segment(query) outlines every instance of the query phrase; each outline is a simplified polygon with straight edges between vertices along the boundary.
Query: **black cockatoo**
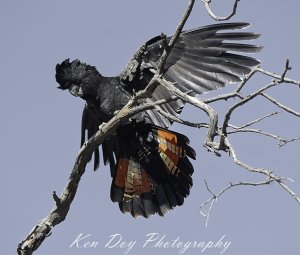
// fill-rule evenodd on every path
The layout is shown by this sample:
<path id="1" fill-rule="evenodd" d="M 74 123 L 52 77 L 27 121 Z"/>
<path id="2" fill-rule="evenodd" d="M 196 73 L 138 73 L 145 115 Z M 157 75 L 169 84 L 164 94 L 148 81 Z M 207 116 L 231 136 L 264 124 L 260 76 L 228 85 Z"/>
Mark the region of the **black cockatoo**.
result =
<path id="1" fill-rule="evenodd" d="M 148 217 L 153 214 L 157 213 L 162 216 L 168 211 L 178 205 L 182 205 L 192 186 L 192 176 L 194 169 L 188 158 L 195 159 L 195 152 L 189 145 L 189 139 L 184 135 L 168 130 L 172 122 L 153 109 L 138 114 L 119 127 L 114 134 L 107 138 L 102 145 L 104 164 L 110 164 L 112 177 L 111 198 L 113 202 L 118 202 L 121 212 L 130 212 L 134 217 L 139 216 Z M 248 27 L 249 23 L 225 23 L 202 27 L 182 32 L 170 53 L 164 66 L 163 77 L 174 84 L 180 90 L 194 95 L 217 89 L 232 83 L 239 82 L 250 73 L 252 69 L 261 63 L 257 60 L 247 56 L 243 56 L 238 53 L 253 53 L 259 51 L 261 47 L 233 42 L 236 41 L 256 39 L 259 35 L 253 33 L 237 31 L 231 31 Z M 83 98 L 86 102 L 82 116 L 81 146 L 86 141 L 86 132 L 89 139 L 93 136 L 101 123 L 109 121 L 132 97 L 135 91 L 144 89 L 153 76 L 164 49 L 162 37 L 158 36 L 147 42 L 139 48 L 120 75 L 113 77 L 103 77 L 94 66 L 88 65 L 77 60 L 71 62 L 67 59 L 56 66 L 56 79 L 62 90 L 68 89 L 71 94 Z M 160 106 L 162 110 L 176 117 L 182 110 L 184 102 L 178 99 Z M 159 85 L 153 92 L 152 96 L 146 99 L 147 103 L 161 99 L 169 99 L 173 95 L 165 88 Z M 99 152 L 97 148 L 94 154 L 96 170 L 99 164 Z"/>

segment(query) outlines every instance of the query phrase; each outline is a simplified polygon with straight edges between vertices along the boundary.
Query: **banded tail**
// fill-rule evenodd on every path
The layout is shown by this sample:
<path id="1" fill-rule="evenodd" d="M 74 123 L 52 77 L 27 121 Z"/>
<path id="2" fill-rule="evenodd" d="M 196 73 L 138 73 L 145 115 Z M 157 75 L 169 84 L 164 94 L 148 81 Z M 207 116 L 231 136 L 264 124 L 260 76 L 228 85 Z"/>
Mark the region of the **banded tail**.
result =
<path id="1" fill-rule="evenodd" d="M 185 136 L 181 134 L 149 124 L 139 123 L 122 126 L 117 133 L 118 138 L 121 144 L 113 177 L 111 188 L 111 198 L 113 202 L 118 202 L 120 209 L 123 213 L 130 212 L 134 217 L 143 216 L 147 218 L 151 215 L 157 213 L 162 216 L 177 205 L 179 206 L 183 204 L 184 198 L 188 196 L 193 183 L 192 181 L 193 167 L 188 158 L 189 157 L 195 159 L 196 155 L 194 150 L 188 145 L 189 139 Z"/>

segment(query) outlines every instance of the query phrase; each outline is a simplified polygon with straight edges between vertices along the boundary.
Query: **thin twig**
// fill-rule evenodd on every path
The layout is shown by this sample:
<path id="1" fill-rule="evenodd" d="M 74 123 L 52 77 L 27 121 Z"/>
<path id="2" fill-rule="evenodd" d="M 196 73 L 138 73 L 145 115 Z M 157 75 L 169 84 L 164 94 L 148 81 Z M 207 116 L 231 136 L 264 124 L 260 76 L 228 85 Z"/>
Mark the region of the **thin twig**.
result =
<path id="1" fill-rule="evenodd" d="M 261 182 L 251 183 L 253 182 L 241 182 L 233 184 L 232 183 L 228 186 L 216 194 L 212 192 L 205 179 L 205 184 L 208 191 L 212 196 L 206 201 L 199 206 L 201 215 L 205 217 L 206 221 L 206 226 L 207 226 L 210 216 L 213 204 L 218 198 L 231 188 L 239 186 L 256 186 L 267 185 L 273 182 L 276 182 L 285 190 L 296 200 L 299 205 L 300 203 L 300 198 L 288 185 L 284 183 L 284 180 L 293 181 L 293 180 L 289 178 L 276 176 L 273 171 L 262 168 L 257 168 L 249 165 L 239 160 L 235 151 L 228 138 L 225 138 L 224 141 L 229 150 L 231 156 L 236 164 L 250 172 L 256 173 L 258 174 L 262 174 L 266 176 L 266 180 Z M 207 212 L 204 211 L 204 209 L 209 203 L 209 208 Z"/>
<path id="2" fill-rule="evenodd" d="M 223 21 L 228 20 L 236 14 L 236 9 L 237 11 L 238 2 L 241 0 L 235 0 L 235 4 L 234 2 L 232 13 L 225 17 L 220 17 L 214 14 L 211 9 L 210 7 L 210 3 L 213 1 L 210 0 L 202 0 L 202 1 L 204 4 L 208 13 L 214 20 L 219 21 Z"/>
<path id="3" fill-rule="evenodd" d="M 218 198 L 231 188 L 239 186 L 258 186 L 267 185 L 275 181 L 275 180 L 267 178 L 265 181 L 259 182 L 253 183 L 255 182 L 245 182 L 231 183 L 226 187 L 224 189 L 217 193 L 216 194 L 211 191 L 206 181 L 205 180 L 206 188 L 210 194 L 211 192 L 212 196 L 211 197 L 199 206 L 200 212 L 200 213 L 205 219 L 205 224 L 207 228 L 208 224 L 208 223 L 212 209 L 214 202 L 217 202 Z M 206 213 L 204 210 L 204 209 L 209 203 L 209 207 Z"/>
<path id="4" fill-rule="evenodd" d="M 268 114 L 264 116 L 249 122 L 243 125 L 238 127 L 236 126 L 230 125 L 229 123 L 229 127 L 231 127 L 235 129 L 242 129 L 247 127 L 252 126 L 252 125 L 262 121 L 263 120 L 270 117 L 280 114 L 282 112 L 274 112 L 269 114 Z"/>
<path id="5" fill-rule="evenodd" d="M 248 75 L 247 77 L 243 79 L 243 80 L 238 86 L 235 91 L 235 92 L 240 93 L 240 92 L 242 89 L 247 83 L 257 72 L 259 68 L 260 67 L 255 67 Z"/>
<path id="6" fill-rule="evenodd" d="M 300 113 L 286 106 L 278 101 L 272 97 L 268 95 L 265 93 L 261 93 L 261 97 L 262 96 L 270 101 L 274 104 L 278 106 L 280 108 L 284 110 L 289 113 L 298 117 L 300 117 Z"/>
<path id="7" fill-rule="evenodd" d="M 285 83 L 289 83 L 297 85 L 300 87 L 300 81 L 284 77 L 282 80 L 282 75 L 279 75 L 275 73 L 270 72 L 261 68 L 258 68 L 257 71 L 261 73 L 274 78 L 280 80 Z"/>
<path id="8" fill-rule="evenodd" d="M 201 99 L 204 103 L 208 104 L 210 103 L 219 101 L 224 100 L 226 101 L 231 98 L 235 98 L 237 97 L 241 99 L 243 98 L 240 94 L 235 91 L 233 92 L 232 92 L 220 95 L 210 98 L 205 99 Z"/>
<path id="9" fill-rule="evenodd" d="M 277 146 L 281 147 L 284 146 L 289 143 L 296 141 L 299 141 L 300 139 L 300 137 L 296 138 L 293 138 L 282 142 Z"/>
<path id="10" fill-rule="evenodd" d="M 222 132 L 225 136 L 227 133 L 227 129 L 229 121 L 234 110 L 241 106 L 245 104 L 256 97 L 257 96 L 264 91 L 279 84 L 277 83 L 279 82 L 273 81 L 272 82 L 263 87 L 247 96 L 243 99 L 229 108 L 225 116 L 222 127 Z"/>
<path id="11" fill-rule="evenodd" d="M 277 135 L 275 135 L 271 133 L 263 131 L 260 129 L 254 129 L 246 128 L 240 129 L 232 125 L 229 125 L 229 127 L 233 128 L 236 130 L 228 131 L 227 134 L 242 133 L 254 133 L 262 135 L 273 138 L 273 139 L 277 140 L 279 145 L 283 143 L 286 143 L 288 140 L 281 137 Z"/>
<path id="12" fill-rule="evenodd" d="M 264 175 L 271 180 L 274 180 L 290 194 L 297 202 L 300 206 L 300 197 L 286 185 L 283 181 L 284 180 L 288 179 L 286 178 L 278 177 L 273 173 L 274 171 L 269 170 L 262 168 L 257 168 L 249 165 L 239 160 L 235 151 L 228 138 L 226 138 L 225 141 L 227 147 L 229 148 L 230 154 L 236 164 L 250 172 L 262 174 Z"/>
<path id="13" fill-rule="evenodd" d="M 286 62 L 285 69 L 280 78 L 280 81 L 284 81 L 284 79 L 288 71 L 292 69 L 291 68 L 289 65 L 289 61 L 287 58 Z"/>

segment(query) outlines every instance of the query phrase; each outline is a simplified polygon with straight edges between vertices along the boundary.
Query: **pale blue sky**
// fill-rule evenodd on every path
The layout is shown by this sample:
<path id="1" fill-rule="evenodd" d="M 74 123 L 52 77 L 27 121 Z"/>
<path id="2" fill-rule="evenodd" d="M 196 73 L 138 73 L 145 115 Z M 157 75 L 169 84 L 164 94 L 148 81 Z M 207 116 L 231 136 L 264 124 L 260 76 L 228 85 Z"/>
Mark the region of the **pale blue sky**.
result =
<path id="1" fill-rule="evenodd" d="M 55 78 L 55 65 L 68 57 L 77 58 L 97 67 L 103 75 L 117 75 L 141 44 L 161 32 L 171 34 L 183 12 L 187 1 L 173 0 L 88 1 L 68 0 L 39 1 L 35 0 L 19 1 L 0 0 L 0 59 L 1 81 L 0 107 L 1 125 L 1 154 L 0 167 L 2 174 L 0 189 L 2 201 L 0 238 L 3 242 L 2 247 L 3 254 L 14 254 L 18 243 L 23 239 L 37 222 L 48 214 L 54 203 L 51 196 L 53 190 L 59 194 L 63 190 L 79 148 L 81 114 L 84 102 L 57 89 Z M 70 254 L 74 255 L 123 254 L 125 250 L 118 248 L 108 249 L 103 247 L 111 234 L 121 233 L 125 241 L 136 240 L 136 244 L 129 254 L 179 254 L 179 249 L 161 249 L 141 248 L 148 233 L 156 232 L 170 241 L 178 237 L 183 241 L 216 241 L 224 235 L 232 243 L 225 254 L 262 254 L 266 255 L 293 254 L 300 250 L 299 235 L 300 223 L 299 219 L 300 207 L 282 188 L 275 184 L 266 187 L 252 188 L 236 188 L 225 194 L 214 206 L 207 229 L 197 207 L 209 197 L 203 179 L 207 180 L 212 190 L 218 191 L 233 181 L 261 180 L 232 164 L 226 154 L 218 158 L 207 152 L 202 146 L 206 132 L 175 125 L 173 129 L 190 136 L 192 145 L 197 151 L 197 161 L 193 162 L 195 170 L 193 188 L 184 205 L 173 210 L 164 217 L 154 216 L 149 219 L 134 219 L 129 215 L 123 215 L 116 204 L 112 203 L 109 196 L 111 179 L 108 168 L 101 166 L 99 171 L 95 173 L 89 164 L 67 218 L 64 222 L 53 229 L 53 235 L 46 240 L 35 254 Z M 293 69 L 287 76 L 300 80 L 299 23 L 300 1 L 276 1 L 242 0 L 233 21 L 245 21 L 253 24 L 249 31 L 261 33 L 262 37 L 256 42 L 266 47 L 258 55 L 263 67 L 271 71 L 282 72 L 287 57 Z M 300 178 L 298 158 L 299 142 L 278 149 L 275 140 L 251 135 L 240 135 L 231 138 L 241 158 L 251 164 L 276 170 L 281 175 L 290 177 L 296 181 L 289 185 L 300 195 Z M 299 136 L 299 120 L 284 114 L 261 124 L 262 129 L 291 137 Z M 273 106 L 259 99 L 238 111 L 232 118 L 232 123 L 241 124 L 277 109 Z M 299 96 L 300 91 L 289 85 L 285 85 L 277 90 L 272 90 L 271 94 L 300 112 Z M 213 23 L 204 10 L 199 0 L 185 28 L 191 28 Z M 97 248 L 81 249 L 69 246 L 80 233 L 91 234 L 90 241 L 100 241 Z M 205 115 L 188 106 L 183 113 L 183 118 L 201 122 L 206 121 Z M 226 15 L 231 7 L 227 1 L 216 1 L 215 9 L 219 15 Z M 248 90 L 266 84 L 269 80 L 259 76 L 250 82 Z M 225 105 L 230 106 L 232 102 L 212 105 L 223 114 Z M 200 249 L 189 249 L 184 254 L 201 254 Z M 202 254 L 219 254 L 220 250 L 210 249 Z"/>

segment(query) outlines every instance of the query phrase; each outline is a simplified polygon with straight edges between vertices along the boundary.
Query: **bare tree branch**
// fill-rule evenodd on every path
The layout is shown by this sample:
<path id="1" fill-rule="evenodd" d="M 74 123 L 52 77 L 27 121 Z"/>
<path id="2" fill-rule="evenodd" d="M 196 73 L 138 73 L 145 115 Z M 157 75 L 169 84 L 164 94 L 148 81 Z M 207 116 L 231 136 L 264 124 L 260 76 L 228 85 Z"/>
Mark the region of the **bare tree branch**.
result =
<path id="1" fill-rule="evenodd" d="M 225 116 L 224 121 L 222 127 L 222 133 L 226 135 L 227 133 L 227 129 L 229 121 L 234 110 L 241 106 L 245 104 L 256 97 L 257 96 L 262 92 L 278 84 L 278 82 L 274 81 L 273 81 L 270 83 L 244 98 L 240 101 L 229 108 Z"/>
<path id="2" fill-rule="evenodd" d="M 291 69 L 288 64 L 290 63 L 287 61 L 285 68 L 281 76 L 277 75 L 275 75 L 275 79 L 271 82 L 263 87 L 252 93 L 246 97 L 245 97 L 239 102 L 234 105 L 230 108 L 225 116 L 224 121 L 222 127 L 222 134 L 226 135 L 227 131 L 228 123 L 234 110 L 248 102 L 257 96 L 262 94 L 262 93 L 270 88 L 285 82 L 287 80 L 291 83 L 297 84 L 299 82 L 285 78 L 287 71 Z M 240 91 L 242 88 L 246 83 L 247 79 L 245 81 L 241 82 L 236 91 Z M 249 75 L 250 77 L 254 75 L 257 71 L 261 71 L 263 69 L 258 68 L 253 70 L 253 72 Z M 270 72 L 265 72 L 268 73 Z"/>
<path id="3" fill-rule="evenodd" d="M 243 125 L 238 127 L 236 126 L 234 126 L 229 124 L 229 127 L 231 127 L 235 129 L 243 129 L 247 127 L 252 126 L 252 125 L 260 122 L 265 119 L 279 114 L 280 113 L 282 112 L 274 112 L 269 114 L 268 114 L 264 116 L 249 122 Z"/>
<path id="4" fill-rule="evenodd" d="M 254 133 L 262 135 L 273 138 L 273 139 L 277 140 L 279 145 L 283 143 L 287 143 L 288 140 L 277 135 L 275 135 L 271 133 L 263 131 L 260 129 L 254 129 L 246 128 L 240 129 L 232 125 L 228 125 L 231 127 L 235 129 L 235 130 L 226 132 L 229 134 L 240 133 Z"/>
<path id="5" fill-rule="evenodd" d="M 295 111 L 292 109 L 286 106 L 278 101 L 272 97 L 270 96 L 265 93 L 261 93 L 261 96 L 265 97 L 267 99 L 280 108 L 284 110 L 289 113 L 298 117 L 300 117 L 300 113 Z"/>
<path id="6" fill-rule="evenodd" d="M 206 187 L 209 193 L 212 194 L 212 197 L 211 197 L 199 206 L 200 212 L 200 213 L 205 219 L 205 224 L 207 228 L 214 201 L 215 202 L 217 202 L 218 198 L 225 193 L 225 192 L 234 187 L 241 186 L 258 186 L 267 185 L 275 181 L 276 180 L 274 180 L 267 178 L 265 181 L 257 182 L 256 183 L 252 182 L 246 182 L 230 183 L 229 186 L 226 187 L 222 190 L 215 194 L 211 191 L 206 181 L 204 179 Z M 205 209 L 207 206 L 208 205 L 210 206 L 206 212 Z"/>
<path id="7" fill-rule="evenodd" d="M 300 140 L 300 137 L 296 138 L 293 138 L 289 140 L 283 141 L 280 145 L 279 143 L 279 147 L 281 147 L 289 143 Z"/>
<path id="8" fill-rule="evenodd" d="M 225 192 L 233 187 L 240 186 L 256 186 L 265 185 L 276 182 L 296 200 L 300 205 L 300 198 L 283 180 L 290 180 L 290 178 L 280 177 L 274 174 L 274 171 L 262 168 L 253 167 L 239 160 L 234 149 L 229 140 L 228 135 L 240 132 L 250 132 L 271 137 L 272 138 L 277 140 L 280 147 L 290 142 L 300 140 L 300 138 L 286 139 L 274 134 L 262 131 L 261 129 L 250 129 L 249 127 L 273 116 L 278 115 L 278 111 L 256 119 L 238 127 L 228 123 L 234 110 L 247 103 L 259 95 L 263 96 L 274 104 L 288 113 L 299 117 L 299 113 L 288 107 L 266 94 L 265 91 L 282 83 L 289 83 L 299 85 L 299 81 L 286 78 L 287 71 L 291 69 L 288 60 L 282 75 L 273 74 L 260 68 L 254 69 L 250 75 L 245 80 L 240 83 L 235 91 L 205 100 L 204 98 L 203 102 L 208 103 L 231 98 L 238 98 L 241 100 L 229 108 L 225 116 L 222 127 L 217 130 L 218 134 L 220 137 L 220 144 L 224 142 L 224 145 L 220 145 L 219 149 L 223 150 L 226 148 L 236 164 L 241 167 L 250 172 L 258 174 L 262 174 L 266 176 L 266 181 L 256 183 L 246 182 L 241 182 L 234 184 L 231 183 L 228 187 L 215 194 L 210 190 L 206 181 L 205 182 L 207 189 L 213 196 L 200 206 L 200 213 L 205 218 L 206 226 L 207 226 L 214 202 Z M 256 72 L 259 72 L 272 77 L 274 80 L 251 94 L 246 96 L 240 94 L 241 89 L 245 86 L 247 82 Z M 209 206 L 207 212 L 202 208 Z M 234 130 L 227 131 L 227 127 L 234 129 Z M 215 150 L 219 146 L 214 146 Z"/>
<path id="9" fill-rule="evenodd" d="M 225 17 L 220 17 L 215 15 L 212 11 L 210 7 L 210 2 L 211 4 L 212 0 L 202 0 L 202 1 L 204 4 L 208 13 L 214 20 L 219 21 L 223 21 L 228 20 L 234 16 L 236 14 L 238 3 L 241 0 L 235 0 L 233 7 L 232 13 Z"/>
<path id="10" fill-rule="evenodd" d="M 294 84 L 299 86 L 300 89 L 300 81 L 295 80 L 288 78 L 287 78 L 284 76 L 282 80 L 282 75 L 279 75 L 263 69 L 258 67 L 256 71 L 266 75 L 274 78 L 278 80 L 281 80 L 281 82 Z"/>
<path id="11" fill-rule="evenodd" d="M 290 178 L 280 177 L 276 176 L 273 172 L 275 172 L 267 169 L 254 167 L 247 164 L 239 160 L 235 151 L 228 138 L 226 138 L 225 141 L 226 146 L 229 148 L 230 154 L 232 157 L 234 162 L 238 165 L 250 172 L 262 174 L 264 175 L 271 180 L 273 180 L 275 181 L 289 193 L 297 202 L 300 206 L 300 197 L 293 192 L 283 181 L 284 180 L 288 179 Z"/>

